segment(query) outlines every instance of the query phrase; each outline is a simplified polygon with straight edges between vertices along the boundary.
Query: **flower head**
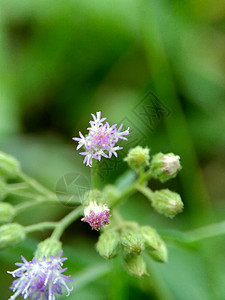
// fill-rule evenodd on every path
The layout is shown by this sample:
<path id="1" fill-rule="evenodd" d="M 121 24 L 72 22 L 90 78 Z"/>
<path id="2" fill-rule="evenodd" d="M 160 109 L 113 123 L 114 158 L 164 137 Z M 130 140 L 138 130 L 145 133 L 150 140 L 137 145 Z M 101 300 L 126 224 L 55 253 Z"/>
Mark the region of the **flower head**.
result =
<path id="1" fill-rule="evenodd" d="M 83 221 L 89 223 L 92 228 L 93 229 L 98 230 L 103 226 L 109 224 L 110 215 L 109 212 L 109 208 L 104 204 L 97 204 L 96 201 L 91 201 L 89 205 L 85 207 L 84 212 L 84 218 L 80 219 Z"/>
<path id="2" fill-rule="evenodd" d="M 32 261 L 28 261 L 23 257 L 21 256 L 23 263 L 16 263 L 15 265 L 19 267 L 17 270 L 8 273 L 15 277 L 19 277 L 13 281 L 11 288 L 14 293 L 9 300 L 13 300 L 17 298 L 21 293 L 22 299 L 39 300 L 57 300 L 56 295 L 62 295 L 62 286 L 67 290 L 67 297 L 72 290 L 67 286 L 67 282 L 71 282 L 70 276 L 66 276 L 62 274 L 67 268 L 62 269 L 63 262 L 68 258 L 61 258 L 63 251 L 61 251 L 56 257 L 50 256 L 50 260 L 47 261 L 45 256 L 41 261 L 34 257 Z"/>
<path id="3" fill-rule="evenodd" d="M 172 175 L 174 174 L 181 168 L 180 163 L 180 156 L 176 155 L 171 155 L 172 154 L 168 155 L 164 155 L 162 158 L 163 162 L 163 165 L 162 170 L 166 172 L 167 172 L 168 175 Z"/>
<path id="4" fill-rule="evenodd" d="M 119 139 L 127 140 L 126 135 L 129 135 L 129 127 L 126 131 L 122 131 L 123 123 L 117 130 L 117 124 L 110 126 L 107 121 L 104 125 L 103 123 L 107 118 L 101 118 L 101 112 L 97 112 L 96 115 L 92 114 L 93 120 L 89 122 L 91 126 L 87 128 L 89 132 L 85 137 L 79 131 L 79 138 L 74 136 L 73 140 L 78 141 L 77 149 L 84 147 L 85 151 L 79 153 L 85 156 L 83 163 L 86 163 L 87 166 L 92 166 L 92 158 L 100 161 L 102 156 L 107 158 L 111 158 L 113 153 L 117 157 L 116 151 L 122 149 L 122 147 L 116 145 Z"/>

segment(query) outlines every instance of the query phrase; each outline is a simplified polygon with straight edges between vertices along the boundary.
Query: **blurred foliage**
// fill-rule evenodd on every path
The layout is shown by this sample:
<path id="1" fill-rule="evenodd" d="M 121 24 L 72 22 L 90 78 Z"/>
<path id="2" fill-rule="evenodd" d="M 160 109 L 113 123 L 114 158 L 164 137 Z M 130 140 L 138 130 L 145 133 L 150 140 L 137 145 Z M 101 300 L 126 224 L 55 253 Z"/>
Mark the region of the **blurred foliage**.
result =
<path id="1" fill-rule="evenodd" d="M 179 178 L 168 183 L 168 187 L 181 193 L 185 206 L 184 212 L 171 221 L 155 214 L 140 194 L 120 206 L 124 217 L 161 228 L 187 230 L 224 219 L 225 205 L 224 198 L 225 158 L 224 154 L 225 138 L 224 130 L 225 118 L 224 83 L 225 41 L 224 37 L 225 19 L 224 0 L 191 1 L 165 0 L 150 1 L 146 0 L 101 1 L 75 0 L 62 1 L 42 0 L 0 0 L 0 134 L 1 150 L 14 155 L 20 160 L 24 170 L 53 190 L 60 177 L 75 170 L 88 178 L 90 170 L 82 165 L 82 158 L 75 150 L 75 143 L 70 139 L 80 131 L 84 132 L 92 112 L 100 111 L 113 123 L 123 120 L 125 125 L 131 127 L 131 147 L 139 144 L 151 147 L 151 154 L 158 152 L 173 152 L 181 156 L 183 168 Z M 70 299 L 163 299 L 224 299 L 225 292 L 224 257 L 225 239 L 220 237 L 200 242 L 191 248 L 173 243 L 169 244 L 169 263 L 165 265 L 149 263 L 150 278 L 134 279 L 126 275 L 117 259 L 107 263 L 95 253 L 94 245 L 98 236 L 78 221 L 73 224 L 62 238 L 65 243 L 65 255 L 69 257 L 67 265 L 76 279 Z M 12 281 L 4 272 L 14 269 L 13 263 L 19 260 L 20 255 L 31 258 L 39 240 L 45 238 L 45 232 L 15 247 L 0 252 L 1 266 L 1 278 L 0 287 L 4 300 L 10 296 L 8 287 Z M 102 179 L 102 185 L 112 181 L 127 168 L 122 159 L 128 148 L 125 144 L 118 161 L 102 162 L 102 168 L 106 167 Z M 42 213 L 43 220 L 60 218 L 64 211 L 57 208 L 49 210 L 44 207 L 29 211 L 18 217 L 18 221 L 28 225 L 32 213 L 32 223 Z M 144 95 L 152 90 L 159 100 L 148 123 L 138 109 L 145 109 Z M 152 188 L 160 188 L 159 184 L 152 180 Z M 156 110 L 166 113 L 162 119 Z"/>

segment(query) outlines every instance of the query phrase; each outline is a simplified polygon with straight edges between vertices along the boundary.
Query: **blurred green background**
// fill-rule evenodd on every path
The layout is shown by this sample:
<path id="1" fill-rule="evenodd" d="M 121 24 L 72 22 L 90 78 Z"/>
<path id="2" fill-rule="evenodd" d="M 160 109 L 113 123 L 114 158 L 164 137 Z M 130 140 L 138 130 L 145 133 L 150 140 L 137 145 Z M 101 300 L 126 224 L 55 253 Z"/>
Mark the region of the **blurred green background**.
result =
<path id="1" fill-rule="evenodd" d="M 107 162 L 102 184 L 113 183 L 117 176 L 127 169 L 122 160 L 128 148 L 139 144 L 151 147 L 151 153 L 161 152 L 173 152 L 180 155 L 183 168 L 178 178 L 163 185 L 181 193 L 185 206 L 184 212 L 171 221 L 153 212 L 147 200 L 138 194 L 121 206 L 121 213 L 128 219 L 151 225 L 160 230 L 177 230 L 181 232 L 224 220 L 225 210 L 224 196 L 225 192 L 225 103 L 224 99 L 225 35 L 225 6 L 222 0 L 177 1 L 159 0 L 155 1 L 139 0 L 107 0 L 101 1 L 79 0 L 56 1 L 46 0 L 0 0 L 0 150 L 13 155 L 20 160 L 24 171 L 54 191 L 58 180 L 67 173 L 78 172 L 89 179 L 90 169 L 82 165 L 82 158 L 75 150 L 76 144 L 71 140 L 80 130 L 85 133 L 92 112 L 101 111 L 111 124 L 123 122 L 131 128 L 130 144 L 124 143 L 124 151 L 120 152 L 118 162 Z M 225 259 L 224 255 L 225 241 L 224 236 L 204 240 L 191 247 L 183 246 L 168 239 L 169 261 L 166 265 L 149 262 L 150 276 L 142 279 L 132 278 L 124 272 L 120 258 L 106 262 L 94 251 L 98 235 L 89 229 L 87 225 L 77 221 L 66 232 L 62 238 L 65 245 L 64 253 L 69 259 L 66 265 L 75 278 L 74 289 L 69 299 L 94 300 L 162 299 L 191 300 L 225 299 Z M 14 269 L 14 262 L 19 261 L 21 254 L 30 260 L 38 242 L 47 236 L 47 232 L 37 234 L 15 247 L 0 251 L 0 281 L 1 299 L 8 299 L 11 294 L 8 288 L 13 279 L 4 272 Z M 31 224 L 38 220 L 58 220 L 68 211 L 68 207 L 53 208 L 42 207 L 27 211 L 16 219 L 23 224 Z M 152 188 L 162 188 L 159 183 L 151 181 Z M 150 91 L 157 95 L 157 99 L 150 95 Z"/>

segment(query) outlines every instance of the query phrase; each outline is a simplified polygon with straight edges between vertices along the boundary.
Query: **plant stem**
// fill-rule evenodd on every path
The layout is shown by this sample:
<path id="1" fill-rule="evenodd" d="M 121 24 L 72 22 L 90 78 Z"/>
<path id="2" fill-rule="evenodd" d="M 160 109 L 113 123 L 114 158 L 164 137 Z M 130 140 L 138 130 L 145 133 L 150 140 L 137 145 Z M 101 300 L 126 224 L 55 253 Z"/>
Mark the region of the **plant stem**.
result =
<path id="1" fill-rule="evenodd" d="M 47 229 L 51 229 L 56 227 L 58 223 L 56 222 L 43 222 L 41 223 L 40 223 L 32 225 L 26 226 L 25 229 L 26 233 L 28 233 L 41 230 Z"/>
<path id="2" fill-rule="evenodd" d="M 57 223 L 57 225 L 54 231 L 53 232 L 51 237 L 54 239 L 58 239 L 59 240 L 65 229 L 79 217 L 83 214 L 82 213 L 83 208 L 80 206 L 78 207 L 72 211 Z"/>
<path id="3" fill-rule="evenodd" d="M 137 184 L 136 189 L 144 195 L 147 199 L 151 200 L 153 195 L 153 191 L 148 187 L 140 185 L 138 185 Z"/>
<path id="4" fill-rule="evenodd" d="M 30 186 L 43 195 L 47 196 L 49 198 L 55 198 L 55 194 L 53 192 L 46 188 L 34 179 L 30 177 L 22 172 L 19 175 L 20 178 L 24 181 Z"/>
<path id="5" fill-rule="evenodd" d="M 22 189 L 22 190 L 27 188 L 28 187 L 26 183 L 16 183 L 12 184 L 8 184 L 7 186 L 7 189 L 9 193 L 14 192 L 15 192 Z"/>
<path id="6" fill-rule="evenodd" d="M 98 161 L 94 159 L 92 164 L 91 173 L 91 181 L 92 189 L 99 189 L 99 177 L 98 173 L 99 169 L 98 163 L 99 163 Z"/>

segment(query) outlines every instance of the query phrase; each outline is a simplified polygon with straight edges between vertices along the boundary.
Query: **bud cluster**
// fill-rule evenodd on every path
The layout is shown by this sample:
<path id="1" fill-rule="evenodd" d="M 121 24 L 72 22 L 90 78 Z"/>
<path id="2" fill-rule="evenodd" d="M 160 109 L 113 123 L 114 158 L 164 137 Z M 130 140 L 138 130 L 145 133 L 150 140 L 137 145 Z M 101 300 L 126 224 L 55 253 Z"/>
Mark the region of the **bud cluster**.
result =
<path id="1" fill-rule="evenodd" d="M 139 227 L 136 223 L 136 228 L 131 229 L 129 228 L 125 229 L 121 232 L 113 229 L 109 229 L 103 232 L 100 236 L 96 245 L 97 250 L 101 256 L 107 259 L 111 259 L 121 252 L 123 257 L 124 265 L 127 272 L 133 276 L 140 277 L 144 275 L 148 275 L 146 268 L 146 263 L 143 254 L 145 252 L 154 260 L 158 262 L 167 262 L 167 249 L 165 243 L 154 229 L 148 226 L 143 226 Z"/>

